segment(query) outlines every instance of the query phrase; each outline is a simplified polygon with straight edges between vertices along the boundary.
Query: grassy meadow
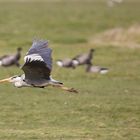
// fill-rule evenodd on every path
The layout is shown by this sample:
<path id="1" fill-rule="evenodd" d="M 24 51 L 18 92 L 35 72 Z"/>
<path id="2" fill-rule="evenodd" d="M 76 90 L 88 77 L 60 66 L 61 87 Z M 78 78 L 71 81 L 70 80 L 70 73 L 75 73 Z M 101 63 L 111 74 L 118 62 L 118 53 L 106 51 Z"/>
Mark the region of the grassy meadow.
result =
<path id="1" fill-rule="evenodd" d="M 23 59 L 24 55 L 28 50 L 31 45 L 34 38 L 41 38 L 50 40 L 49 44 L 53 51 L 53 70 L 52 72 L 53 78 L 61 81 L 67 86 L 77 88 L 80 94 L 71 94 L 62 90 L 50 87 L 44 89 L 30 88 L 24 88 L 18 89 L 9 84 L 0 84 L 0 140 L 140 140 L 140 47 L 115 46 L 109 44 L 103 45 L 89 43 L 89 39 L 97 34 L 116 27 L 129 28 L 129 27 L 140 23 L 140 0 L 126 0 L 121 4 L 112 7 L 108 7 L 105 0 L 34 0 L 24 0 L 0 0 L 0 55 L 15 53 L 17 47 L 22 47 L 23 49 L 21 64 L 23 64 Z M 87 52 L 91 48 L 95 48 L 95 54 L 93 62 L 96 65 L 100 65 L 109 68 L 109 73 L 105 75 L 86 73 L 83 65 L 73 70 L 69 69 L 60 68 L 54 63 L 58 59 L 62 59 L 68 57 L 72 58 L 74 56 L 80 53 Z M 8 68 L 0 67 L 0 79 L 19 74 L 23 71 L 13 66 Z M 136 42 L 140 43 L 140 35 Z"/>

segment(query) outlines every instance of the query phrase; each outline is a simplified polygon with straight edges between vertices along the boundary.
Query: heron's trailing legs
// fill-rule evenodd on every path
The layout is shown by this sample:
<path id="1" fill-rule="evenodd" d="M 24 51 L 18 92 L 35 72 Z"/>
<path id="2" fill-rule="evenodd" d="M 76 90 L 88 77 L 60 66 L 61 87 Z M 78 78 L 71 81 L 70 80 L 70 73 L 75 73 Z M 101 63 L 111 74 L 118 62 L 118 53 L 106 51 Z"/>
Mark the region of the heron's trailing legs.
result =
<path id="1" fill-rule="evenodd" d="M 53 87 L 57 87 L 69 92 L 78 93 L 78 91 L 76 89 L 72 88 L 65 87 L 64 85 L 52 85 Z"/>

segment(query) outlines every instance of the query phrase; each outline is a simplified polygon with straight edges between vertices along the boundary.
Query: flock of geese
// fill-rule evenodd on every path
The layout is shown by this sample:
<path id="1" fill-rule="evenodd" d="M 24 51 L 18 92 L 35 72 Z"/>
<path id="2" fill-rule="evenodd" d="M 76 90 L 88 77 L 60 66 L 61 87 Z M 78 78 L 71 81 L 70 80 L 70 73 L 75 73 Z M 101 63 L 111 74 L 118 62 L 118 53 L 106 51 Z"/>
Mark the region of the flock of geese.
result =
<path id="1" fill-rule="evenodd" d="M 66 58 L 62 60 L 60 60 L 60 59 L 56 61 L 56 64 L 60 67 L 68 68 L 72 68 L 74 69 L 79 66 L 81 65 L 85 65 L 86 66 L 85 71 L 86 72 L 93 73 L 97 73 L 104 74 L 108 72 L 108 68 L 103 67 L 94 65 L 92 64 L 93 54 L 95 51 L 94 49 L 90 49 L 88 53 L 81 54 L 77 55 L 71 59 L 70 58 Z M 21 52 L 22 48 L 17 48 L 17 52 L 15 54 L 9 55 L 4 55 L 0 57 L 0 66 L 7 67 L 14 65 L 18 67 L 20 67 L 20 65 L 19 61 L 21 57 Z"/>
<path id="2" fill-rule="evenodd" d="M 21 57 L 21 48 L 18 48 L 16 54 L 12 55 L 5 55 L 0 58 L 0 65 L 4 67 L 15 65 L 18 67 L 20 66 L 24 73 L 20 75 L 16 75 L 5 79 L 0 80 L 0 83 L 7 82 L 13 83 L 14 86 L 19 88 L 23 87 L 27 87 L 44 88 L 48 86 L 50 86 L 60 88 L 66 91 L 71 92 L 77 93 L 78 91 L 73 88 L 69 88 L 63 85 L 63 83 L 52 78 L 51 74 L 52 68 L 52 49 L 48 47 L 48 41 L 46 40 L 34 40 L 32 45 L 31 47 L 26 54 L 24 58 L 24 63 L 22 66 L 18 63 Z M 62 67 L 71 68 L 75 68 L 80 65 L 86 65 L 86 72 L 99 73 L 103 74 L 108 72 L 108 70 L 109 69 L 98 66 L 94 66 L 92 63 L 93 53 L 95 50 L 93 49 L 89 49 L 91 50 L 87 53 L 78 55 L 70 59 L 59 60 L 56 62 L 58 66 Z"/>
<path id="3" fill-rule="evenodd" d="M 88 53 L 80 54 L 72 58 L 73 59 L 68 58 L 61 60 L 57 60 L 56 63 L 59 67 L 70 68 L 76 69 L 75 68 L 81 65 L 85 65 L 86 66 L 85 71 L 89 73 L 96 73 L 105 74 L 109 71 L 108 68 L 103 67 L 94 65 L 92 64 L 93 54 L 95 51 L 94 49 L 90 49 Z"/>

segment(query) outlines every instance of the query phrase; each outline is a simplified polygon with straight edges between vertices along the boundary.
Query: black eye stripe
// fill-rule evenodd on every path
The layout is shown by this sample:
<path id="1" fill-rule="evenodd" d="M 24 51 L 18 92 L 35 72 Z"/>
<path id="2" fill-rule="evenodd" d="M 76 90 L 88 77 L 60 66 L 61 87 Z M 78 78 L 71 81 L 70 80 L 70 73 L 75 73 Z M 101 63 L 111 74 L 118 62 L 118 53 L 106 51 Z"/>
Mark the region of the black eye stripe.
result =
<path id="1" fill-rule="evenodd" d="M 19 76 L 13 76 L 12 79 L 17 77 Z"/>

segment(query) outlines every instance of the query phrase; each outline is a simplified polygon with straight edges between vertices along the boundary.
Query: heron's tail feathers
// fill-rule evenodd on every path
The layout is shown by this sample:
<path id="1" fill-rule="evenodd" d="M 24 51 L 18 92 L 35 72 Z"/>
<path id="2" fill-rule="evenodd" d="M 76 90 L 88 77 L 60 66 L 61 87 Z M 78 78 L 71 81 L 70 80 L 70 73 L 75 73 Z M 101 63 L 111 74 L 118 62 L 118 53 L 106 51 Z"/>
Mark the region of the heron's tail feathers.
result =
<path id="1" fill-rule="evenodd" d="M 55 85 L 63 85 L 63 83 L 59 81 L 55 80 L 52 78 L 51 77 L 50 84 Z"/>

